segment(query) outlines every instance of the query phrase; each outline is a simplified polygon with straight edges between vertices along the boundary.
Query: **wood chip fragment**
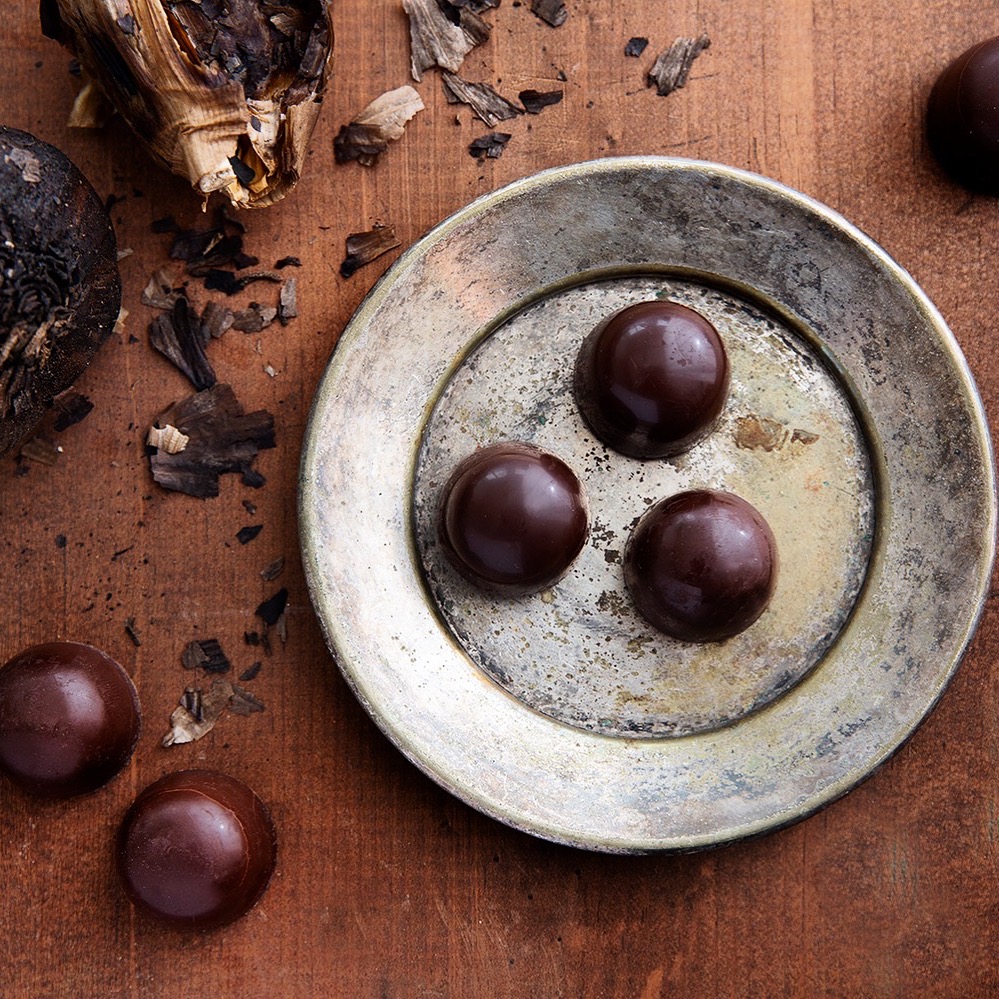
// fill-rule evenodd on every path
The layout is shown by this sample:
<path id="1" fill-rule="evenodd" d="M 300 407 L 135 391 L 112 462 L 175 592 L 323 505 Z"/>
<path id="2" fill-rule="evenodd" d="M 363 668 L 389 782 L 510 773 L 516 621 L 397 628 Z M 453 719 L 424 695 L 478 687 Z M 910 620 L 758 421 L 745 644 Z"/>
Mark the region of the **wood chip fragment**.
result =
<path id="1" fill-rule="evenodd" d="M 502 154 L 507 144 L 512 137 L 510 133 L 506 133 L 493 131 L 472 141 L 468 148 L 470 154 L 481 162 L 485 159 L 498 159 Z"/>
<path id="2" fill-rule="evenodd" d="M 692 66 L 697 57 L 710 46 L 710 39 L 707 34 L 702 34 L 696 38 L 677 38 L 668 49 L 659 55 L 647 76 L 647 85 L 656 87 L 658 96 L 665 96 L 685 86 Z"/>
<path id="3" fill-rule="evenodd" d="M 349 278 L 361 267 L 371 262 L 385 253 L 401 245 L 392 226 L 384 225 L 367 231 L 349 234 L 346 239 L 346 255 L 340 267 L 341 277 Z"/>
<path id="4" fill-rule="evenodd" d="M 500 121 L 507 120 L 524 113 L 523 109 L 502 96 L 486 83 L 470 83 L 454 73 L 444 72 L 441 78 L 448 103 L 465 103 L 490 129 Z"/>
<path id="5" fill-rule="evenodd" d="M 372 166 L 391 141 L 395 141 L 403 136 L 406 123 L 426 106 L 415 89 L 407 85 L 385 93 L 374 100 L 349 124 L 342 127 L 334 140 L 335 161 L 342 164 L 355 160 L 365 166 Z"/>
<path id="6" fill-rule="evenodd" d="M 411 46 L 411 69 L 413 78 L 419 82 L 424 71 L 435 66 L 458 72 L 467 53 L 488 39 L 491 28 L 469 5 L 459 8 L 442 0 L 403 0 L 403 7 L 409 18 Z M 449 17 L 447 8 L 457 12 L 457 18 Z"/>
<path id="7" fill-rule="evenodd" d="M 147 436 L 147 444 L 151 447 L 158 448 L 169 454 L 178 454 L 184 450 L 190 439 L 176 428 L 169 424 L 164 427 L 151 427 Z"/>
<path id="8" fill-rule="evenodd" d="M 564 24 L 568 17 L 568 11 L 565 4 L 562 0 L 532 0 L 531 7 L 531 12 L 549 25 L 557 28 Z"/>

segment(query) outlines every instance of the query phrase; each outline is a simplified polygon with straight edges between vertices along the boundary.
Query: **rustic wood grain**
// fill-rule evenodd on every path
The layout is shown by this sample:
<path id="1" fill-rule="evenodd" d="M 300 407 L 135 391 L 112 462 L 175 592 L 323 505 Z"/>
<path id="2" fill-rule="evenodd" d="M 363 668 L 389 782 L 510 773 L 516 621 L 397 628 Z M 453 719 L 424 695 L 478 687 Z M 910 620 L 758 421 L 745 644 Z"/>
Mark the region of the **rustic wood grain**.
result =
<path id="1" fill-rule="evenodd" d="M 801 824 L 760 840 L 693 856 L 628 858 L 593 855 L 541 842 L 492 822 L 452 798 L 405 762 L 369 722 L 336 672 L 313 617 L 298 560 L 295 514 L 297 459 L 311 396 L 341 328 L 398 250 L 343 281 L 338 274 L 346 234 L 389 221 L 406 246 L 464 203 L 507 182 L 545 167 L 614 154 L 663 153 L 715 160 L 770 175 L 832 205 L 880 242 L 919 280 L 953 326 L 993 416 L 999 409 L 998 202 L 969 196 L 946 181 L 928 156 L 920 122 L 930 84 L 947 60 L 999 27 L 975 0 L 902 5 L 890 0 L 677 0 L 570 0 L 567 24 L 554 30 L 511 1 L 492 12 L 493 38 L 467 58 L 462 75 L 513 96 L 522 89 L 565 89 L 563 103 L 503 125 L 513 136 L 501 159 L 476 163 L 466 145 L 489 130 L 445 99 L 433 72 L 417 87 L 427 107 L 371 169 L 333 164 L 332 136 L 376 95 L 409 81 L 408 29 L 398 0 L 341 0 L 336 10 L 337 65 L 302 185 L 279 207 L 248 216 L 247 248 L 267 266 L 286 254 L 299 254 L 299 319 L 254 336 L 231 332 L 209 349 L 217 371 L 246 406 L 275 413 L 279 446 L 256 461 L 268 484 L 250 491 L 229 475 L 214 501 L 164 493 L 150 478 L 142 447 L 150 419 L 189 391 L 182 377 L 149 347 L 140 293 L 150 273 L 165 262 L 168 237 L 152 235 L 150 221 L 171 213 L 188 225 L 201 215 L 186 185 L 149 165 L 119 122 L 94 135 L 65 128 L 75 89 L 64 50 L 39 35 L 34 3 L 10 4 L 0 24 L 2 120 L 64 148 L 104 195 L 124 197 L 113 210 L 121 247 L 128 330 L 108 344 L 76 386 L 96 403 L 87 420 L 59 434 L 60 461 L 18 477 L 10 457 L 0 462 L 0 661 L 30 643 L 58 637 L 87 641 L 113 653 L 135 678 L 145 711 L 144 733 L 128 772 L 83 801 L 42 805 L 0 782 L 0 996 L 642 997 L 989 996 L 999 990 L 997 884 L 999 845 L 999 616 L 993 599 L 958 677 L 926 724 L 887 766 L 848 797 Z M 114 881 L 112 835 L 135 792 L 168 770 L 210 765 L 248 780 L 271 806 L 281 834 L 278 873 L 262 902 L 244 921 L 205 936 L 179 934 L 136 920 Z M 287 646 L 277 642 L 250 688 L 267 703 L 264 714 L 224 718 L 206 740 L 165 750 L 158 743 L 186 681 L 179 654 L 192 638 L 218 637 L 239 671 L 260 655 L 242 643 L 258 603 L 284 584 L 290 591 Z M 684 89 L 662 99 L 644 86 L 644 72 L 675 37 L 711 36 Z M 280 554 L 288 559 L 282 578 L 265 584 L 257 572 Z M 624 45 L 635 34 L 652 40 L 641 59 L 624 58 Z M 234 534 L 251 522 L 265 527 L 244 547 Z M 142 637 L 136 648 L 123 629 L 131 616 Z"/>

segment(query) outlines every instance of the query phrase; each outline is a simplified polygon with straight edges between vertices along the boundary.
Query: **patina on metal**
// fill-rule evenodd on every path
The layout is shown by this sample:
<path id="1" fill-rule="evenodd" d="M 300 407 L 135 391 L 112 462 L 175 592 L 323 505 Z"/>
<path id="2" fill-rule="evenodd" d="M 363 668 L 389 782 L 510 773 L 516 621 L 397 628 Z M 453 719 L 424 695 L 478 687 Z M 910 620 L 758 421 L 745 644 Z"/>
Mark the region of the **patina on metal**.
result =
<path id="1" fill-rule="evenodd" d="M 941 695 L 973 632 L 988 585 L 995 545 L 995 488 L 989 436 L 973 380 L 946 324 L 910 277 L 877 246 L 831 210 L 774 182 L 716 164 L 643 157 L 605 160 L 545 172 L 486 196 L 440 225 L 402 257 L 363 303 L 344 334 L 316 395 L 301 466 L 300 509 L 305 568 L 318 616 L 344 675 L 376 722 L 410 759 L 459 797 L 504 822 L 552 840 L 609 851 L 691 850 L 765 832 L 803 817 L 857 785 L 903 743 Z M 672 462 L 635 462 L 601 448 L 574 413 L 568 388 L 575 348 L 596 319 L 637 297 L 661 294 L 697 307 L 719 326 L 733 357 L 733 394 L 714 437 Z M 624 602 L 619 558 L 628 529 L 650 501 L 689 485 L 720 486 L 742 494 L 766 513 L 782 551 L 781 582 L 771 608 L 751 629 L 726 643 L 686 648 L 648 629 Z M 432 524 L 440 477 L 472 447 L 500 437 L 533 440 L 567 457 L 587 483 L 594 517 L 590 543 L 570 573 L 550 591 L 503 605 L 459 582 L 439 558 Z"/>

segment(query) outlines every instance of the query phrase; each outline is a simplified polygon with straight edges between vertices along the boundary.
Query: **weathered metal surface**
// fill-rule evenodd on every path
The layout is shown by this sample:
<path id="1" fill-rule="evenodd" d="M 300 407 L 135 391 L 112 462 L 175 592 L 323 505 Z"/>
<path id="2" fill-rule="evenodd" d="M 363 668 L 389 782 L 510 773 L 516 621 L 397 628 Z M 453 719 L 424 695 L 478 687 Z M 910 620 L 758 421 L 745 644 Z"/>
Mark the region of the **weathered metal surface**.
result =
<path id="1" fill-rule="evenodd" d="M 316 397 L 302 462 L 300 505 L 304 561 L 317 613 L 343 673 L 382 729 L 419 766 L 476 808 L 537 835 L 590 848 L 621 851 L 694 849 L 764 832 L 802 817 L 853 787 L 901 745 L 942 693 L 974 629 L 989 577 L 996 538 L 992 458 L 980 402 L 959 350 L 938 314 L 908 276 L 887 255 L 831 211 L 773 182 L 714 164 L 638 157 L 578 165 L 531 177 L 480 200 L 442 224 L 403 256 L 369 296 L 345 331 Z M 505 337 L 515 342 L 545 310 L 578 307 L 581 326 L 617 296 L 651 288 L 696 297 L 709 309 L 750 308 L 733 328 L 735 392 L 719 436 L 678 462 L 641 465 L 642 494 L 709 477 L 758 503 L 774 524 L 784 561 L 781 589 L 771 609 L 744 637 L 754 656 L 750 676 L 732 675 L 724 644 L 684 653 L 714 676 L 712 696 L 685 674 L 683 710 L 659 694 L 632 702 L 620 692 L 649 694 L 660 682 L 633 670 L 625 684 L 597 683 L 589 670 L 578 693 L 564 683 L 530 686 L 538 657 L 511 659 L 500 644 L 492 673 L 528 681 L 497 683 L 463 647 L 453 607 L 443 612 L 424 578 L 416 533 L 435 577 L 426 506 L 433 462 L 446 465 L 451 448 L 494 432 L 519 436 L 535 413 L 534 440 L 579 446 L 581 433 L 560 403 L 555 427 L 538 431 L 538 404 L 508 399 L 506 416 L 447 409 L 465 377 L 469 402 L 488 409 L 474 383 L 488 355 L 499 387 Z M 621 547 L 602 533 L 626 531 L 638 508 L 623 518 L 603 511 L 582 565 L 593 564 Z M 792 663 L 790 681 L 765 664 L 768 640 Z M 587 479 L 614 468 L 597 449 L 587 459 Z M 610 628 L 629 627 L 629 615 L 611 597 Z M 562 583 L 535 599 L 558 614 Z M 545 380 L 510 371 L 508 391 Z M 494 338 L 473 361 L 468 356 L 490 332 Z M 852 427 L 845 403 L 853 404 L 861 432 Z M 435 589 L 446 602 L 450 585 L 438 578 Z M 871 502 L 876 526 L 867 560 Z M 543 349 L 533 355 L 541 368 L 552 361 Z M 804 564 L 814 543 L 813 579 Z M 751 356 L 758 338 L 772 347 Z M 415 478 L 426 431 L 424 466 Z"/>

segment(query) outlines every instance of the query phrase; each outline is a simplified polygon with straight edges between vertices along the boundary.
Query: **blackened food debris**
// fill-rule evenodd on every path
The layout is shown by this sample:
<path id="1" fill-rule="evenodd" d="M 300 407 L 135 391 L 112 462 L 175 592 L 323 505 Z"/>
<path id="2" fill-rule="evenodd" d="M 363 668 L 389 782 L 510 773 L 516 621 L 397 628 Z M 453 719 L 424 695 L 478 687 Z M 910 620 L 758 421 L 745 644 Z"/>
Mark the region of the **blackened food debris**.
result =
<path id="1" fill-rule="evenodd" d="M 507 144 L 512 137 L 510 133 L 497 132 L 493 131 L 472 141 L 469 145 L 469 153 L 481 162 L 486 158 L 497 159 L 501 156 Z"/>
<path id="2" fill-rule="evenodd" d="M 238 276 L 233 272 L 217 268 L 209 268 L 204 276 L 204 285 L 206 290 L 213 291 L 221 291 L 230 296 L 240 292 L 244 286 Z"/>
<path id="3" fill-rule="evenodd" d="M 261 578 L 265 581 L 271 581 L 279 577 L 284 570 L 285 562 L 285 556 L 280 556 L 260 571 Z"/>
<path id="4" fill-rule="evenodd" d="M 126 35 L 130 36 L 134 35 L 136 24 L 134 16 L 130 14 L 126 14 L 117 18 L 116 23 L 120 30 Z"/>
<path id="5" fill-rule="evenodd" d="M 371 262 L 385 253 L 401 245 L 392 226 L 383 225 L 368 231 L 349 234 L 346 240 L 346 255 L 340 267 L 341 277 L 349 278 L 361 267 Z"/>
<path id="6" fill-rule="evenodd" d="M 435 66 L 457 72 L 468 52 L 488 39 L 492 28 L 468 5 L 460 8 L 444 0 L 403 0 L 403 6 L 409 18 L 411 46 L 411 68 L 413 79 L 420 81 L 424 71 Z"/>
<path id="7" fill-rule="evenodd" d="M 124 623 L 124 629 L 129 638 L 136 647 L 140 647 L 142 645 L 140 634 L 136 626 L 134 617 L 127 617 Z"/>
<path id="8" fill-rule="evenodd" d="M 365 166 L 373 165 L 380 154 L 386 150 L 389 143 L 402 137 L 406 123 L 417 113 L 424 109 L 424 103 L 415 89 L 409 86 L 404 86 L 380 95 L 347 125 L 342 127 L 334 140 L 335 161 L 342 164 L 354 160 Z"/>
<path id="9" fill-rule="evenodd" d="M 232 314 L 232 328 L 245 333 L 259 333 L 274 322 L 278 315 L 278 309 L 273 307 L 266 307 L 254 302 L 245 309 L 238 310 Z"/>
<path id="10" fill-rule="evenodd" d="M 163 747 L 196 741 L 206 735 L 214 726 L 228 706 L 233 694 L 233 686 L 230 681 L 222 678 L 215 678 L 207 692 L 198 687 L 186 687 L 178 706 L 170 716 L 170 730 L 161 741 Z"/>
<path id="11" fill-rule="evenodd" d="M 469 83 L 454 73 L 444 72 L 442 76 L 443 87 L 449 103 L 465 103 L 490 129 L 500 121 L 510 119 L 524 113 L 522 109 L 498 93 L 487 83 Z"/>
<path id="12" fill-rule="evenodd" d="M 175 287 L 176 281 L 173 273 L 166 268 L 160 268 L 151 275 L 141 295 L 141 304 L 151 307 L 166 310 L 172 309 L 175 302 L 183 292 Z"/>
<path id="13" fill-rule="evenodd" d="M 266 477 L 257 470 L 247 466 L 240 469 L 241 473 L 241 483 L 250 488 L 262 488 L 266 483 Z"/>
<path id="14" fill-rule="evenodd" d="M 61 549 L 65 549 L 67 544 L 67 539 L 66 535 L 60 533 L 56 535 L 54 540 L 57 548 Z"/>
<path id="15" fill-rule="evenodd" d="M 240 472 L 246 485 L 262 484 L 267 480 L 251 466 L 259 451 L 275 447 L 273 415 L 263 410 L 245 414 L 229 385 L 217 384 L 172 406 L 157 418 L 159 425 L 173 425 L 190 438 L 183 451 L 172 456 L 160 450 L 149 456 L 153 479 L 163 487 L 199 497 L 217 497 L 219 490 L 219 475 L 228 472 Z"/>
<path id="16" fill-rule="evenodd" d="M 283 269 L 288 266 L 301 267 L 302 265 L 300 258 L 296 256 L 289 255 L 277 260 L 274 266 L 277 270 Z"/>
<path id="17" fill-rule="evenodd" d="M 685 86 L 692 66 L 697 57 L 710 46 L 710 40 L 707 34 L 702 34 L 696 38 L 677 38 L 668 49 L 659 55 L 647 76 L 647 85 L 656 87 L 658 96 L 665 96 Z"/>
<path id="18" fill-rule="evenodd" d="M 245 716 L 265 710 L 264 703 L 253 694 L 233 684 L 233 690 L 228 705 L 229 710 L 236 715 Z"/>
<path id="19" fill-rule="evenodd" d="M 275 625 L 283 613 L 287 604 L 288 594 L 287 588 L 283 587 L 276 594 L 264 601 L 257 607 L 255 614 L 259 617 L 269 626 Z"/>
<path id="20" fill-rule="evenodd" d="M 245 545 L 257 537 L 263 529 L 263 525 L 250 525 L 242 527 L 235 536 L 241 545 Z"/>
<path id="21" fill-rule="evenodd" d="M 43 436 L 36 436 L 25 442 L 20 448 L 20 456 L 40 464 L 49 465 L 55 465 L 59 456 L 62 452 L 62 448 L 49 439 Z"/>
<path id="22" fill-rule="evenodd" d="M 54 404 L 57 414 L 54 423 L 54 428 L 57 432 L 61 432 L 85 419 L 94 410 L 94 405 L 88 397 L 79 393 L 71 393 L 55 398 Z"/>
<path id="23" fill-rule="evenodd" d="M 297 303 L 297 279 L 289 278 L 282 286 L 279 294 L 278 317 L 282 325 L 286 325 L 291 319 L 298 316 Z"/>
<path id="24" fill-rule="evenodd" d="M 253 663 L 240 674 L 239 677 L 240 682 L 249 682 L 256 678 L 262 667 L 262 663 L 258 660 Z"/>
<path id="25" fill-rule="evenodd" d="M 549 25 L 556 28 L 564 24 L 568 17 L 568 11 L 565 4 L 562 0 L 532 0 L 531 7 L 531 12 Z"/>
<path id="26" fill-rule="evenodd" d="M 174 232 L 178 232 L 179 228 L 178 224 L 172 215 L 167 216 L 156 220 L 151 224 L 151 232 L 158 234 L 162 234 Z"/>
<path id="27" fill-rule="evenodd" d="M 626 57 L 640 57 L 647 47 L 649 43 L 649 39 L 645 37 L 632 37 L 625 46 L 624 53 Z"/>
<path id="28" fill-rule="evenodd" d="M 155 317 L 149 326 L 150 344 L 187 376 L 197 390 L 209 389 L 215 384 L 217 379 L 213 368 L 207 358 L 205 351 L 209 337 L 205 335 L 201 322 L 193 315 L 187 297 L 179 293 L 170 312 Z"/>
<path id="29" fill-rule="evenodd" d="M 469 9 L 475 13 L 481 14 L 487 10 L 498 8 L 502 0 L 450 0 L 450 6 L 460 9 Z"/>
<path id="30" fill-rule="evenodd" d="M 261 643 L 261 635 L 256 631 L 244 632 L 244 643 L 250 646 L 259 646 Z"/>
<path id="31" fill-rule="evenodd" d="M 201 669 L 210 674 L 221 674 L 229 671 L 231 664 L 223 651 L 217 639 L 193 640 L 184 648 L 181 658 L 184 669 Z"/>
<path id="32" fill-rule="evenodd" d="M 234 313 L 229 309 L 212 300 L 207 303 L 202 311 L 200 322 L 202 339 L 207 343 L 211 339 L 219 338 L 229 329 L 233 327 Z"/>
<path id="33" fill-rule="evenodd" d="M 538 114 L 546 107 L 558 104 L 563 100 L 564 92 L 560 90 L 542 92 L 532 89 L 520 91 L 518 98 L 527 113 L 532 114 Z"/>

